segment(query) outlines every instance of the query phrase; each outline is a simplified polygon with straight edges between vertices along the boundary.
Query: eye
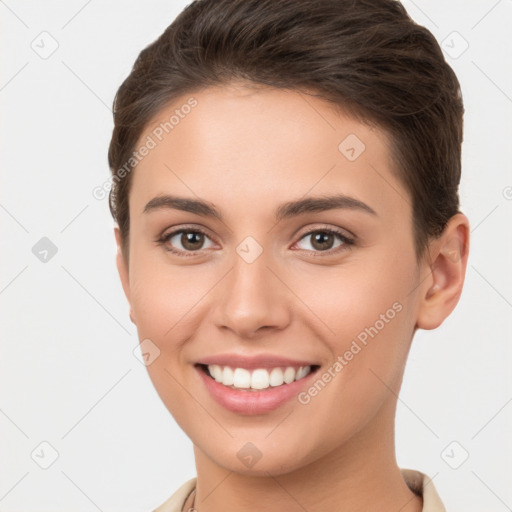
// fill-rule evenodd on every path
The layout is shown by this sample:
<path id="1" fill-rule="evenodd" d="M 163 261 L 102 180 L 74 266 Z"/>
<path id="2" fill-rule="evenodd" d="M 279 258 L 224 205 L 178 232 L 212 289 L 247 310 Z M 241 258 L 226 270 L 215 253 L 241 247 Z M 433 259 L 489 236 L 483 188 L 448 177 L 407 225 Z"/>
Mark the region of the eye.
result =
<path id="1" fill-rule="evenodd" d="M 179 256 L 194 256 L 196 251 L 202 250 L 206 248 L 211 248 L 213 244 L 207 234 L 203 231 L 197 228 L 190 229 L 182 228 L 165 234 L 163 234 L 157 241 L 157 243 L 163 245 L 165 249 Z M 210 240 L 211 245 L 206 247 L 204 246 L 205 240 Z"/>
<path id="2" fill-rule="evenodd" d="M 163 245 L 166 250 L 181 257 L 195 256 L 197 252 L 214 246 L 209 236 L 202 230 L 198 228 L 181 228 L 162 235 L 157 241 L 158 245 Z M 346 250 L 355 243 L 354 240 L 348 237 L 340 231 L 330 228 L 320 228 L 310 231 L 301 236 L 298 245 L 309 237 L 312 240 L 308 243 L 312 249 L 305 247 L 299 247 L 300 249 L 312 252 L 314 256 L 321 255 L 316 253 L 327 253 L 330 255 Z M 338 245 L 334 245 L 337 238 L 339 242 Z M 205 246 L 205 241 L 210 243 Z"/>
<path id="3" fill-rule="evenodd" d="M 354 244 L 354 240 L 348 237 L 341 232 L 331 228 L 323 228 L 317 229 L 308 232 L 302 236 L 298 243 L 301 241 L 305 240 L 309 237 L 312 241 L 308 242 L 312 249 L 302 247 L 304 250 L 323 253 L 326 252 L 330 254 L 334 254 L 347 249 Z M 338 245 L 334 246 L 336 238 L 341 241 Z"/>

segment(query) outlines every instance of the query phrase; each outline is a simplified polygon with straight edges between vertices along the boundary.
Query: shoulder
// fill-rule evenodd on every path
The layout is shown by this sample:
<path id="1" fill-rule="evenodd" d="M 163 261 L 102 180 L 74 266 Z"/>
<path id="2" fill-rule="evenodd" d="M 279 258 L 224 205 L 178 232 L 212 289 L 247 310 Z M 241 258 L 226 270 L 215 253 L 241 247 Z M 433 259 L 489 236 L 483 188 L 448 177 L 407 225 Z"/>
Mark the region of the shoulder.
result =
<path id="1" fill-rule="evenodd" d="M 196 477 L 189 480 L 176 490 L 174 494 L 152 512 L 181 512 L 186 499 L 187 499 L 188 495 L 192 492 L 196 485 L 197 478 Z"/>

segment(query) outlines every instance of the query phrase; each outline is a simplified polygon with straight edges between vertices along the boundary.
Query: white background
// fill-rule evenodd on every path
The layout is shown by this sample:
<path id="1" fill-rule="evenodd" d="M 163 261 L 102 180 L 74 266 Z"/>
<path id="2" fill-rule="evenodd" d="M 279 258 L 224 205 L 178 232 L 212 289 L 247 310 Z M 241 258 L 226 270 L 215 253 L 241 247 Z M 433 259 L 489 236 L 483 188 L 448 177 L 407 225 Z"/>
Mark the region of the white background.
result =
<path id="1" fill-rule="evenodd" d="M 2 58 L 0 79 L 2 166 L 0 199 L 1 245 L 0 305 L 2 309 L 0 369 L 0 510 L 4 512 L 33 511 L 149 511 L 167 499 L 182 483 L 195 476 L 192 446 L 159 399 L 143 365 L 132 353 L 138 342 L 114 263 L 115 245 L 107 200 L 94 199 L 92 189 L 108 180 L 107 150 L 113 126 L 111 108 L 114 95 L 141 49 L 158 37 L 187 3 L 183 1 L 28 1 L 0 0 Z M 411 16 L 434 33 L 461 81 L 466 110 L 461 204 L 471 223 L 471 248 L 465 288 L 457 308 L 438 330 L 416 333 L 398 405 L 397 422 L 397 450 L 399 465 L 424 471 L 431 477 L 449 512 L 501 512 L 512 508 L 511 475 L 512 447 L 511 322 L 512 314 L 511 241 L 512 193 L 511 153 L 512 73 L 510 65 L 512 1 L 414 1 L 404 2 Z M 31 250 L 42 237 L 49 237 L 59 252 L 43 264 Z M 59 48 L 43 60 L 30 46 L 43 46 L 48 50 L 55 39 Z M 37 463 L 49 462 L 53 448 L 59 455 L 47 470 Z M 461 462 L 467 451 L 469 457 L 457 470 L 450 467 Z"/>

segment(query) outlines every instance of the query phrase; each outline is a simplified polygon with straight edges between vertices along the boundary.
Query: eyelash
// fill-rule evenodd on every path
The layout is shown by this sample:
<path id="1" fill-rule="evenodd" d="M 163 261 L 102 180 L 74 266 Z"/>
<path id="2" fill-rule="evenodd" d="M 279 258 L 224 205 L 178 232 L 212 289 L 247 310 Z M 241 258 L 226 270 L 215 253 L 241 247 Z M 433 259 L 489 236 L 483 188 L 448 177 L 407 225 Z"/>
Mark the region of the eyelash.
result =
<path id="1" fill-rule="evenodd" d="M 308 251 L 315 257 L 321 257 L 325 254 L 331 256 L 348 249 L 350 246 L 354 245 L 355 241 L 345 235 L 340 231 L 330 228 L 316 228 L 305 233 L 300 237 L 299 241 L 315 233 L 326 233 L 338 236 L 343 243 L 344 244 L 336 248 L 325 251 Z M 171 238 L 180 233 L 199 233 L 209 238 L 210 238 L 206 232 L 199 228 L 182 228 L 163 235 L 156 240 L 157 244 L 164 246 Z M 180 257 L 189 257 L 196 256 L 198 252 L 177 250 L 171 247 L 166 247 L 164 249 Z"/>

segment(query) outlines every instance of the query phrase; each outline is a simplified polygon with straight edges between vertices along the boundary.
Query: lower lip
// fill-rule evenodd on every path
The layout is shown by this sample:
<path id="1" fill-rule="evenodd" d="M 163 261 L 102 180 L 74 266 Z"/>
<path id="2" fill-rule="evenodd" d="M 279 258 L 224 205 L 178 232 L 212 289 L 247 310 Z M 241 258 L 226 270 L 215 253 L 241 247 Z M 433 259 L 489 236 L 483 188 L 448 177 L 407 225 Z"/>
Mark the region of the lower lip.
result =
<path id="1" fill-rule="evenodd" d="M 260 391 L 238 390 L 228 387 L 218 382 L 206 374 L 204 370 L 200 367 L 196 366 L 195 368 L 198 372 L 206 387 L 215 401 L 232 412 L 249 415 L 254 415 L 266 413 L 274 410 L 298 395 L 303 388 L 307 386 L 311 377 L 317 373 L 318 368 L 310 373 L 305 377 L 297 381 L 279 386 L 275 387 L 270 387 Z"/>

